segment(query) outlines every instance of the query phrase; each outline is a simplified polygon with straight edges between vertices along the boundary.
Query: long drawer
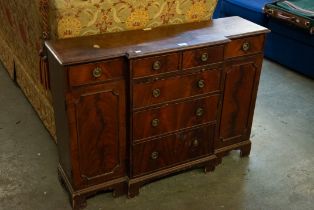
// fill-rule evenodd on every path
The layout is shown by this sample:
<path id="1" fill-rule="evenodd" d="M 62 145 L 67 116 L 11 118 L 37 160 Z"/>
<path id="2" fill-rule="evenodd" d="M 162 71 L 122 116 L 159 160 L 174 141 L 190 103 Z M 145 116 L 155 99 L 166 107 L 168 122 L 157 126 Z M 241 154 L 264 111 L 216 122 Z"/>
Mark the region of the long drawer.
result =
<path id="1" fill-rule="evenodd" d="M 200 73 L 196 73 L 182 76 L 177 76 L 161 80 L 151 82 L 134 84 L 133 89 L 133 107 L 136 108 L 143 107 L 151 105 L 169 101 L 179 99 L 211 92 L 218 91 L 220 87 L 221 69 L 212 69 Z"/>
<path id="2" fill-rule="evenodd" d="M 140 141 L 146 138 L 162 134 L 176 131 L 180 129 L 186 128 L 205 123 L 211 122 L 216 120 L 217 110 L 220 95 L 214 95 L 202 98 L 179 103 L 175 103 L 163 106 L 163 107 L 147 110 L 134 113 L 133 118 L 133 137 L 134 141 Z"/>
<path id="3" fill-rule="evenodd" d="M 146 142 L 134 145 L 133 148 L 132 163 L 133 176 L 140 175 L 149 172 L 157 170 L 182 162 L 210 154 L 213 152 L 214 125 L 207 125 L 202 127 L 182 132 L 180 132 L 161 138 L 155 139 L 151 141 Z"/>

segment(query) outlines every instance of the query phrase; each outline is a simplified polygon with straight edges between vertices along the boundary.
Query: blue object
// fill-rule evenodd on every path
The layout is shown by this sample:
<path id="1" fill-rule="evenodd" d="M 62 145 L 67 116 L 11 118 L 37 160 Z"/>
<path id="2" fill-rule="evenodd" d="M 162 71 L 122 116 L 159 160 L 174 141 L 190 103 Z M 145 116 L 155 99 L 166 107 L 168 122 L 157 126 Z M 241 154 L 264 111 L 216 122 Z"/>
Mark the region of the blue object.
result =
<path id="1" fill-rule="evenodd" d="M 222 17 L 221 16 L 221 14 L 220 14 L 222 10 L 221 7 L 222 7 L 222 3 L 223 1 L 222 0 L 218 0 L 215 11 L 214 12 L 213 17 L 214 19 Z"/>
<path id="2" fill-rule="evenodd" d="M 267 19 L 264 14 L 263 12 L 263 8 L 266 3 L 272 2 L 272 0 L 222 0 L 222 7 L 221 16 L 240 16 L 244 18 L 260 25 L 265 25 L 267 21 Z"/>
<path id="3" fill-rule="evenodd" d="M 267 24 L 267 26 L 272 32 L 268 36 L 266 41 L 265 52 L 265 56 L 270 59 L 275 61 L 289 68 L 307 76 L 314 78 L 314 36 L 309 34 L 309 32 L 283 23 L 276 20 L 270 19 Z"/>
<path id="4" fill-rule="evenodd" d="M 314 79 L 314 36 L 303 30 L 268 17 L 262 12 L 265 4 L 273 2 L 273 0 L 219 0 L 220 6 L 216 8 L 215 15 L 219 14 L 219 17 L 235 16 L 239 16 L 268 28 L 272 31 L 267 37 L 265 49 L 265 56 L 270 59 L 275 61 L 289 68 Z"/>

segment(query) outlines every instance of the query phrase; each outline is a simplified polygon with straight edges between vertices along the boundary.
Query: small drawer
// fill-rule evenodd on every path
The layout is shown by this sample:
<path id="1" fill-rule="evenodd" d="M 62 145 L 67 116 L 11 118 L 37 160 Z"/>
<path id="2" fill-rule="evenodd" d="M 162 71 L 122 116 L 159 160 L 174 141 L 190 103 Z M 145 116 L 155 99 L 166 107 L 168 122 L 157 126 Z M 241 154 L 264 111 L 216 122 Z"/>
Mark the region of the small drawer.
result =
<path id="1" fill-rule="evenodd" d="M 166 105 L 162 107 L 143 111 L 135 112 L 133 115 L 133 137 L 134 141 L 141 141 L 146 138 L 155 136 L 176 131 L 180 129 L 187 128 L 197 125 L 215 121 L 217 114 L 217 109 L 220 95 L 212 95 L 204 98 Z"/>
<path id="2" fill-rule="evenodd" d="M 178 53 L 174 53 L 172 54 L 150 57 L 146 58 L 133 60 L 132 65 L 133 77 L 135 78 L 154 75 L 160 74 L 162 73 L 175 71 L 179 70 L 179 55 Z"/>
<path id="3" fill-rule="evenodd" d="M 74 66 L 70 66 L 68 71 L 69 81 L 70 86 L 78 86 L 87 84 L 109 80 L 118 78 L 123 77 L 123 73 L 125 68 L 125 63 L 123 59 L 115 59 L 113 60 L 109 60 L 101 62 L 85 64 L 81 65 Z"/>
<path id="4" fill-rule="evenodd" d="M 223 60 L 224 47 L 225 46 L 221 45 L 220 46 L 216 46 L 212 47 L 204 48 L 197 49 L 185 51 L 183 54 L 183 69 L 187 69 L 191 68 L 219 62 Z"/>
<path id="5" fill-rule="evenodd" d="M 193 159 L 208 155 L 213 153 L 214 126 L 212 125 L 210 126 L 206 126 L 170 135 L 162 138 L 158 138 L 150 141 L 134 145 L 133 148 L 132 162 L 133 170 L 133 176 L 136 176 L 164 168 Z"/>
<path id="6" fill-rule="evenodd" d="M 212 92 L 220 90 L 220 85 L 221 69 L 213 69 L 202 72 L 181 76 L 178 76 L 156 81 L 152 82 L 134 84 L 133 89 L 133 107 L 136 108 L 143 107 L 151 105 L 169 101 Z"/>
<path id="7" fill-rule="evenodd" d="M 227 44 L 225 53 L 225 57 L 228 58 L 236 57 L 245 55 L 257 53 L 262 52 L 264 43 L 264 35 L 257 35 L 259 36 L 254 36 L 237 39 L 232 40 L 231 42 Z"/>

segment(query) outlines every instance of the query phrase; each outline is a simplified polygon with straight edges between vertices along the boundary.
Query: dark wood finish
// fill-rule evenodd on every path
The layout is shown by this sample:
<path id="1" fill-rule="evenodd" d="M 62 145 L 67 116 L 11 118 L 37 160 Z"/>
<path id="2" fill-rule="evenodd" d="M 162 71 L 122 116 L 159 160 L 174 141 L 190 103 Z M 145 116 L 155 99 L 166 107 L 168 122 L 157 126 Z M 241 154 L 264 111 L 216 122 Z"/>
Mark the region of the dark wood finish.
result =
<path id="1" fill-rule="evenodd" d="M 133 148 L 133 163 L 132 172 L 133 176 L 137 176 L 149 172 L 154 171 L 168 167 L 178 163 L 197 158 L 206 155 L 213 153 L 213 148 L 214 126 L 205 126 L 203 127 L 177 133 L 161 138 L 154 139 L 150 141 L 134 145 Z"/>
<path id="2" fill-rule="evenodd" d="M 219 91 L 220 87 L 221 69 L 212 69 L 199 73 L 200 72 L 187 75 L 182 76 L 178 75 L 174 77 L 166 78 L 161 78 L 155 81 L 152 81 L 136 83 L 133 86 L 133 104 L 134 108 L 138 108 L 160 103 L 171 101 L 178 99 L 190 97 L 192 96 L 206 94 L 212 92 Z M 153 91 L 157 90 L 160 92 L 159 96 L 155 97 Z M 198 86 L 200 81 L 204 82 L 204 86 Z"/>
<path id="3" fill-rule="evenodd" d="M 235 149 L 240 150 L 242 157 L 248 156 L 251 148 L 250 134 L 262 62 L 262 54 L 265 34 L 268 30 L 238 17 L 214 20 L 211 24 L 206 22 L 157 28 L 151 31 L 131 31 L 47 42 L 52 93 L 54 104 L 58 142 L 59 164 L 58 171 L 61 182 L 69 192 L 73 209 L 79 209 L 86 206 L 86 198 L 100 191 L 112 190 L 115 197 L 127 193 L 129 198 L 138 195 L 140 187 L 149 182 L 174 173 L 196 167 L 203 167 L 205 172 L 214 170 L 228 152 Z"/>
<path id="4" fill-rule="evenodd" d="M 69 65 L 100 61 L 105 59 L 124 56 L 126 55 L 130 58 L 154 55 L 171 51 L 185 50 L 193 48 L 206 47 L 229 42 L 229 38 L 233 39 L 253 35 L 266 33 L 270 30 L 239 17 L 229 17 L 225 18 L 215 19 L 211 22 L 206 21 L 197 23 L 181 24 L 156 28 L 147 31 L 138 30 L 100 35 L 65 39 L 56 41 L 47 41 L 46 46 L 54 55 L 61 65 Z M 186 46 L 179 46 L 180 43 L 186 43 Z M 92 47 L 98 44 L 97 48 Z"/>
<path id="5" fill-rule="evenodd" d="M 214 155 L 208 155 L 210 156 L 203 157 L 193 160 L 191 160 L 188 162 L 177 165 L 156 171 L 157 172 L 152 172 L 146 175 L 145 175 L 130 179 L 128 183 L 128 198 L 132 198 L 138 195 L 139 193 L 139 188 L 143 185 L 147 183 L 165 176 L 176 173 L 180 171 L 183 171 L 188 170 L 192 168 L 199 167 L 204 167 L 204 172 L 207 168 L 211 169 L 215 168 L 217 157 Z"/>
<path id="6" fill-rule="evenodd" d="M 97 192 L 106 190 L 107 191 L 112 191 L 113 195 L 113 197 L 117 197 L 126 194 L 127 190 L 127 181 L 126 177 L 111 180 L 107 182 L 101 183 L 96 185 L 96 184 L 81 190 L 74 190 L 71 183 L 69 179 L 65 173 L 62 166 L 60 164 L 58 167 L 58 178 L 60 182 L 60 183 L 65 189 L 69 191 L 69 199 L 73 210 L 79 210 L 86 207 L 87 204 L 86 199 L 96 194 Z"/>
<path id="7" fill-rule="evenodd" d="M 250 135 L 255 103 L 261 68 L 263 58 L 262 54 L 257 56 L 245 57 L 227 62 L 224 71 L 224 86 L 221 110 L 221 115 L 217 148 L 225 146 L 249 139 Z"/>
<path id="8" fill-rule="evenodd" d="M 226 47 L 225 56 L 227 58 L 239 57 L 240 56 L 252 54 L 261 52 L 264 46 L 264 35 L 262 34 L 263 35 L 251 36 L 238 39 L 232 40 L 232 42 L 228 43 Z"/>
<path id="9" fill-rule="evenodd" d="M 91 183 L 100 182 L 123 176 L 125 172 L 126 144 L 125 117 L 125 89 L 123 80 L 87 87 L 83 89 L 75 90 L 67 98 L 67 106 L 70 129 L 74 143 L 73 141 L 72 147 L 77 148 L 74 153 L 78 158 L 79 165 L 73 173 L 76 173 L 75 186 L 88 185 Z"/>
<path id="10" fill-rule="evenodd" d="M 207 48 L 204 48 L 192 50 L 188 50 L 183 53 L 183 69 L 188 69 L 193 67 L 206 65 L 212 63 L 216 63 L 222 61 L 224 56 L 224 47 L 225 46 L 221 45 L 219 46 L 215 46 Z"/>
<path id="11" fill-rule="evenodd" d="M 69 77 L 68 75 L 70 85 L 73 86 L 85 85 L 94 83 L 103 82 L 107 80 L 120 79 L 124 76 L 123 70 L 126 65 L 124 59 L 113 59 L 115 60 L 110 60 L 106 61 L 87 64 L 72 66 L 70 66 L 68 71 L 69 73 Z M 93 75 L 95 70 L 97 70 L 98 67 L 99 69 L 99 77 Z"/>
<path id="12" fill-rule="evenodd" d="M 133 77 L 135 78 L 139 77 L 157 75 L 162 73 L 175 71 L 179 70 L 180 58 L 179 59 L 180 54 L 178 53 L 174 53 L 172 54 L 164 55 L 160 56 L 156 56 L 140 59 L 134 60 L 132 64 L 133 73 Z"/>
<path id="13" fill-rule="evenodd" d="M 134 126 L 133 131 L 133 137 L 134 141 L 138 141 L 145 138 L 179 130 L 180 129 L 187 128 L 206 123 L 216 121 L 218 103 L 219 101 L 219 95 L 213 95 L 207 97 L 184 102 L 178 103 L 167 104 L 161 107 L 156 108 L 138 112 L 133 113 L 133 122 Z M 154 120 L 158 122 L 155 126 L 154 124 Z"/>

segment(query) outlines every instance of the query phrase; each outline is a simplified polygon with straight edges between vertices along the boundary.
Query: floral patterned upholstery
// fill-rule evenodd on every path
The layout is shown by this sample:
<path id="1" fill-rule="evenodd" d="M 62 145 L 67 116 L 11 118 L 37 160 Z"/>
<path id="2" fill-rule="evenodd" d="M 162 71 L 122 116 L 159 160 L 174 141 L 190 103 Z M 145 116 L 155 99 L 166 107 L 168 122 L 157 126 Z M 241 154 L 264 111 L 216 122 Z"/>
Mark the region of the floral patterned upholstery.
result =
<path id="1" fill-rule="evenodd" d="M 54 17 L 52 25 L 55 27 L 55 34 L 57 38 L 62 38 L 95 34 L 110 32 L 156 27 L 168 24 L 178 24 L 188 22 L 202 21 L 211 19 L 214 10 L 218 0 L 55 0 L 52 6 L 52 12 Z"/>
<path id="2" fill-rule="evenodd" d="M 128 30 L 157 27 L 163 25 L 210 20 L 218 0 L 49 0 L 49 23 L 48 21 L 50 38 L 55 39 L 83 36 Z M 15 78 L 23 91 L 37 112 L 39 116 L 51 134 L 55 137 L 55 127 L 51 96 L 50 91 L 45 89 L 40 83 L 39 66 L 40 59 L 38 53 L 42 46 L 43 20 L 40 10 L 40 3 L 44 0 L 30 0 L 26 1 L 18 0 L 0 0 L 0 25 L 5 27 L 0 27 L 0 59 L 5 66 L 12 78 Z"/>

